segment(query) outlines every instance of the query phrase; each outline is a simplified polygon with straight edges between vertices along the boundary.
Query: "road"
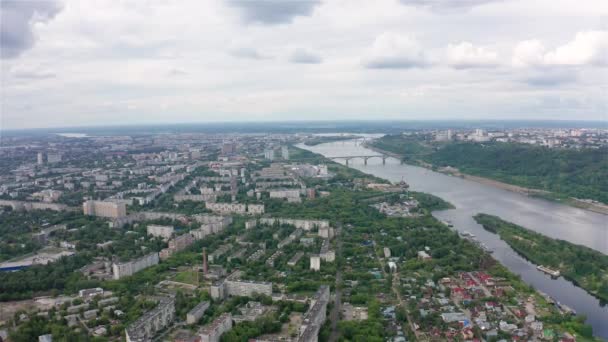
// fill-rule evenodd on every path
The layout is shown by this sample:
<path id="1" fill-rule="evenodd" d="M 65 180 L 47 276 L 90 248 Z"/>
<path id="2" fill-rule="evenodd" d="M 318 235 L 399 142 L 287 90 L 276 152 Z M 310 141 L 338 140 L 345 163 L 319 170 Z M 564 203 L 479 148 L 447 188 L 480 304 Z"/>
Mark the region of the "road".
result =
<path id="1" fill-rule="evenodd" d="M 329 340 L 331 342 L 336 342 L 339 336 L 338 325 L 337 327 L 340 316 L 341 308 L 341 298 L 340 285 L 342 281 L 341 266 L 340 264 L 336 269 L 336 280 L 334 305 L 331 314 L 330 312 L 331 328 L 331 332 Z M 338 261 L 341 255 L 342 242 L 341 237 L 342 230 L 341 225 L 338 225 L 336 232 L 336 261 Z"/>

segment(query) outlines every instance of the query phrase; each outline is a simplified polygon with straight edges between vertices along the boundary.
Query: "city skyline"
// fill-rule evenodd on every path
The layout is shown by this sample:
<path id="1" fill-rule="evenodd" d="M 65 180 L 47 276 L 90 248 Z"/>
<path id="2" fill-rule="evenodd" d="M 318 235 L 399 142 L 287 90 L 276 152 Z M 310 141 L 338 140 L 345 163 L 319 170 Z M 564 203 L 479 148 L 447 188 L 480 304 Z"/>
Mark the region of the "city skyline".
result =
<path id="1" fill-rule="evenodd" d="M 451 2 L 424 0 L 367 2 L 315 1 L 274 2 L 216 1 L 167 3 L 163 2 L 120 4 L 114 1 L 87 3 L 65 1 L 2 1 L 2 87 L 1 130 L 56 127 L 234 121 L 381 120 L 511 119 L 518 120 L 606 120 L 607 107 L 604 92 L 608 61 L 608 28 L 602 18 L 608 14 L 608 4 L 601 1 L 501 1 L 483 0 Z"/>

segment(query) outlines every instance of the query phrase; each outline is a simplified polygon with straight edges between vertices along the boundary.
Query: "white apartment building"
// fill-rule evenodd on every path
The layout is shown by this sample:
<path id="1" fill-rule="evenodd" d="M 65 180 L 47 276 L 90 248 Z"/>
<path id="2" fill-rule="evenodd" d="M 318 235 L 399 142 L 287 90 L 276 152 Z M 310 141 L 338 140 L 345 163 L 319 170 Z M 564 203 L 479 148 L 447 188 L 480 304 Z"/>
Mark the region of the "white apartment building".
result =
<path id="1" fill-rule="evenodd" d="M 160 237 L 166 240 L 170 239 L 172 236 L 174 232 L 174 227 L 170 226 L 156 225 L 148 225 L 147 228 L 147 234 L 150 235 L 157 237 Z"/>
<path id="2" fill-rule="evenodd" d="M 126 204 L 123 202 L 97 201 L 89 200 L 83 203 L 83 211 L 84 215 L 103 217 L 116 219 L 121 218 L 126 216 Z"/>
<path id="3" fill-rule="evenodd" d="M 118 280 L 127 276 L 130 276 L 148 267 L 155 265 L 159 263 L 159 253 L 155 252 L 137 259 L 123 263 L 114 263 L 112 267 L 113 267 L 113 279 Z"/>

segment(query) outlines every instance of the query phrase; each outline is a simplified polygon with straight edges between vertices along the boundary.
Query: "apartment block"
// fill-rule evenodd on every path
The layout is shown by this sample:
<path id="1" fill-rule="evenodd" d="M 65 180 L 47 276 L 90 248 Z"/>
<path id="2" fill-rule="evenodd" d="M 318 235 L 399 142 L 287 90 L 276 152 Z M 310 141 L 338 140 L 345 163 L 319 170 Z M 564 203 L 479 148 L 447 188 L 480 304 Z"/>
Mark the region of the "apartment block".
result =
<path id="1" fill-rule="evenodd" d="M 157 237 L 160 237 L 166 240 L 170 239 L 172 236 L 174 232 L 174 227 L 170 226 L 154 225 L 148 225 L 147 228 L 147 234 L 150 235 Z"/>
<path id="2" fill-rule="evenodd" d="M 224 313 L 208 325 L 203 327 L 198 333 L 201 339 L 201 342 L 219 342 L 221 335 L 228 331 L 232 328 L 232 315 L 229 313 Z"/>
<path id="3" fill-rule="evenodd" d="M 272 282 L 261 282 L 241 280 L 236 280 L 226 279 L 226 280 L 213 284 L 210 289 L 210 294 L 213 299 L 223 299 L 229 296 L 252 296 L 255 294 L 262 294 L 270 296 L 272 295 Z"/>
<path id="4" fill-rule="evenodd" d="M 83 203 L 83 211 L 84 215 L 103 217 L 115 219 L 122 218 L 126 216 L 126 204 L 122 202 L 98 201 L 90 200 Z"/>
<path id="5" fill-rule="evenodd" d="M 147 312 L 133 323 L 126 328 L 126 342 L 145 342 L 152 341 L 152 339 L 157 332 L 167 327 L 175 318 L 175 301 L 173 298 L 165 297 L 160 297 L 158 300 L 158 305 L 153 309 Z"/>
<path id="6" fill-rule="evenodd" d="M 311 304 L 308 311 L 305 313 L 301 327 L 299 336 L 297 340 L 299 342 L 317 342 L 319 331 L 326 319 L 326 315 L 327 305 L 329 301 L 330 293 L 330 288 L 326 285 L 322 285 L 311 300 Z"/>
<path id="7" fill-rule="evenodd" d="M 194 324 L 198 322 L 208 308 L 209 308 L 210 304 L 208 301 L 202 301 L 200 303 L 187 313 L 186 318 L 187 325 L 188 324 Z"/>
<path id="8" fill-rule="evenodd" d="M 113 279 L 118 280 L 127 276 L 130 276 L 148 267 L 155 265 L 159 263 L 159 254 L 155 252 L 134 260 L 128 262 L 122 263 L 114 263 L 112 267 L 113 267 Z"/>

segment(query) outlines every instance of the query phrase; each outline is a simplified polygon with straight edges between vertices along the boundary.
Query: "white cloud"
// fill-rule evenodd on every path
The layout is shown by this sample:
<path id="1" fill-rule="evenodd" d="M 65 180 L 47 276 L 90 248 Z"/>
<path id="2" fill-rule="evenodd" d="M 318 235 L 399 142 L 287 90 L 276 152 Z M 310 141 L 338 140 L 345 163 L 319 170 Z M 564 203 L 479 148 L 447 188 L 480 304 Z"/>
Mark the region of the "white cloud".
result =
<path id="1" fill-rule="evenodd" d="M 587 31 L 577 33 L 573 41 L 561 46 L 545 55 L 545 60 L 547 64 L 568 65 L 582 65 L 586 64 L 595 65 L 608 65 L 608 31 Z"/>
<path id="2" fill-rule="evenodd" d="M 400 0 L 405 5 L 412 6 L 416 6 L 427 7 L 433 10 L 442 12 L 445 11 L 455 11 L 468 10 L 474 7 L 480 6 L 497 2 L 504 1 L 502 0 Z"/>
<path id="3" fill-rule="evenodd" d="M 458 69 L 486 67 L 493 67 L 498 65 L 498 53 L 483 47 L 475 47 L 471 42 L 462 42 L 458 44 L 449 44 L 447 48 L 447 64 Z"/>
<path id="4" fill-rule="evenodd" d="M 430 62 L 429 58 L 415 38 L 407 35 L 401 35 L 390 32 L 385 32 L 376 37 L 372 47 L 364 61 L 365 67 L 373 69 L 396 69 L 417 68 L 429 66 Z"/>
<path id="5" fill-rule="evenodd" d="M 530 100 L 541 97 L 579 98 L 584 95 L 578 118 L 595 119 L 605 117 L 604 94 L 600 90 L 608 77 L 608 68 L 595 67 L 602 64 L 605 28 L 598 19 L 608 15 L 608 2 L 604 0 L 585 0 L 585 7 L 577 0 L 519 0 L 491 1 L 388 0 L 266 1 L 267 8 L 255 8 L 260 1 L 200 0 L 163 1 L 63 0 L 63 9 L 50 20 L 25 27 L 33 34 L 26 52 L 2 61 L 1 75 L 2 105 L 1 129 L 34 126 L 46 126 L 234 120 L 389 118 L 398 119 L 451 118 L 510 118 L 524 112 L 527 118 L 542 118 L 543 108 L 534 107 L 535 111 L 522 111 Z M 552 107 L 547 113 L 558 119 L 571 119 L 572 112 Z M 475 72 L 461 72 L 457 68 L 476 67 Z M 513 57 L 513 63 L 503 63 L 502 56 Z M 4 7 L 0 23 L 6 24 Z M 522 42 L 531 37 L 537 41 Z"/>
<path id="6" fill-rule="evenodd" d="M 544 64 L 544 55 L 546 50 L 542 43 L 538 40 L 526 40 L 518 43 L 514 49 L 512 60 L 512 64 L 517 67 L 537 66 Z"/>
<path id="7" fill-rule="evenodd" d="M 538 40 L 529 40 L 521 42 L 515 47 L 512 61 L 514 66 L 522 67 L 535 66 L 554 66 L 558 65 L 567 66 L 579 66 L 583 65 L 600 66 L 604 66 L 608 65 L 608 31 L 584 31 L 576 34 L 575 38 L 571 41 L 552 50 L 548 51 L 542 43 Z"/>

